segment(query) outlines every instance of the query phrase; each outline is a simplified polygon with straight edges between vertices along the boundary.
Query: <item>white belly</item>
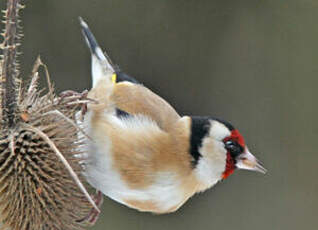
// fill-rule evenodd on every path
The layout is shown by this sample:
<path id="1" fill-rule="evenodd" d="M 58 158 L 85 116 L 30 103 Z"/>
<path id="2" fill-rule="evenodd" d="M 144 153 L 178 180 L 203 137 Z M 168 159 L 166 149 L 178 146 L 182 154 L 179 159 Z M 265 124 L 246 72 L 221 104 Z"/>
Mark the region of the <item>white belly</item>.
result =
<path id="1" fill-rule="evenodd" d="M 89 183 L 95 188 L 99 190 L 104 194 L 116 201 L 131 207 L 136 208 L 142 211 L 161 212 L 165 212 L 180 206 L 184 200 L 182 193 L 179 189 L 180 185 L 174 174 L 170 172 L 160 172 L 155 175 L 155 183 L 143 189 L 132 189 L 122 180 L 120 174 L 114 167 L 111 151 L 111 142 L 107 135 L 106 135 L 101 138 L 94 138 L 94 141 L 89 144 L 86 152 L 89 154 L 88 160 L 86 163 L 85 175 Z M 135 201 L 143 203 L 154 203 L 156 207 L 142 208 L 137 207 L 128 201 Z M 90 130 L 88 134 L 93 137 L 94 137 L 94 131 Z M 114 116 L 112 119 L 116 119 L 116 122 L 123 122 Z"/>
<path id="2" fill-rule="evenodd" d="M 129 188 L 129 187 L 121 178 L 119 174 L 112 166 L 111 154 L 108 152 L 101 153 L 93 146 L 91 146 L 91 150 L 95 149 L 95 156 L 92 157 L 86 167 L 86 177 L 89 183 L 95 188 L 99 190 L 104 194 L 116 201 L 126 205 L 133 206 L 126 201 L 151 202 L 155 204 L 156 208 L 160 210 L 169 210 L 174 207 L 178 206 L 182 203 L 183 199 L 182 193 L 180 192 L 178 183 L 173 174 L 169 172 L 162 172 L 155 175 L 156 179 L 154 184 L 146 188 L 138 190 Z M 105 140 L 103 149 L 110 149 L 106 140 Z M 97 157 L 102 155 L 104 157 Z"/>

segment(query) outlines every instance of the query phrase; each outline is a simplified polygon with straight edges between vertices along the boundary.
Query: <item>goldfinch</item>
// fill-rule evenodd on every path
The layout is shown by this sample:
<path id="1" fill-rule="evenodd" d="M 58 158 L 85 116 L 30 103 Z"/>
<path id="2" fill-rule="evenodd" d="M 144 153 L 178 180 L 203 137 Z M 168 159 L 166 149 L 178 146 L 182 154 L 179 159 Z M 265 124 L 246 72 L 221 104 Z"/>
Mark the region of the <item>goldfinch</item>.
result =
<path id="1" fill-rule="evenodd" d="M 80 18 L 82 31 L 92 54 L 92 89 L 88 92 L 88 97 L 98 102 L 89 104 L 82 124 L 91 140 L 88 144 L 86 151 L 88 156 L 85 165 L 85 175 L 88 182 L 95 188 L 112 199 L 129 207 L 142 211 L 157 213 L 168 213 L 176 211 L 194 194 L 212 187 L 219 181 L 228 177 L 237 169 L 244 169 L 266 173 L 265 169 L 260 163 L 250 152 L 240 132 L 229 123 L 223 120 L 207 116 L 180 116 L 171 105 L 159 96 L 132 78 L 115 68 L 108 56 L 103 53 L 86 23 Z"/>

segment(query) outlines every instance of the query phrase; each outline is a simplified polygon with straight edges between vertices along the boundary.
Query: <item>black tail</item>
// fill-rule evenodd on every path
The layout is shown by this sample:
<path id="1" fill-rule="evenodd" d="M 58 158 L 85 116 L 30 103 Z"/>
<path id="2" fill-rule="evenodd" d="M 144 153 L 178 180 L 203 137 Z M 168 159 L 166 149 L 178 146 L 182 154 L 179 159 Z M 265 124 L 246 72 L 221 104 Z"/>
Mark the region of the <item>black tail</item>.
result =
<path id="1" fill-rule="evenodd" d="M 106 53 L 103 53 L 94 36 L 88 26 L 86 22 L 80 17 L 79 18 L 80 24 L 82 29 L 82 33 L 89 48 L 92 54 L 93 55 L 97 57 L 100 61 L 106 61 L 115 71 L 117 75 L 117 82 L 126 81 L 128 81 L 134 83 L 139 83 L 137 80 L 130 76 L 122 72 L 118 66 L 113 64 L 113 63 L 109 57 Z"/>
<path id="2" fill-rule="evenodd" d="M 89 28 L 86 22 L 80 17 L 79 18 L 80 24 L 82 28 L 82 33 L 89 48 L 92 54 L 96 56 L 99 60 L 104 60 L 106 59 L 110 66 L 111 66 L 114 68 L 113 62 L 112 61 L 106 53 L 103 53 L 95 38 L 93 34 Z"/>
<path id="3" fill-rule="evenodd" d="M 96 49 L 100 48 L 94 36 L 88 26 L 86 22 L 80 17 L 79 18 L 80 24 L 82 29 L 82 33 L 86 41 L 89 48 L 93 54 L 99 58 L 99 57 L 96 52 Z"/>

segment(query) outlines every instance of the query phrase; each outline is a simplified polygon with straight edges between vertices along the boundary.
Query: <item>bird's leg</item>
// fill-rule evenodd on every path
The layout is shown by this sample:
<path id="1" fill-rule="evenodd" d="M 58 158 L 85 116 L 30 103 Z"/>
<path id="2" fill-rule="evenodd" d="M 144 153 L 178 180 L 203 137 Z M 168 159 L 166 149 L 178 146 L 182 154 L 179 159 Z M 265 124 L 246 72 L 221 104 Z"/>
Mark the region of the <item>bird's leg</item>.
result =
<path id="1" fill-rule="evenodd" d="M 94 225 L 97 220 L 99 216 L 100 212 L 99 213 L 96 209 L 92 208 L 89 214 L 88 222 L 93 225 Z M 98 190 L 95 196 L 95 202 L 99 209 L 100 209 L 101 205 L 102 207 L 103 201 L 103 196 L 101 192 L 99 191 Z"/>
<path id="2" fill-rule="evenodd" d="M 71 97 L 82 98 L 83 94 L 84 94 L 88 91 L 86 90 L 81 93 L 76 92 L 76 91 L 71 90 L 68 90 L 61 92 L 59 95 L 62 101 L 64 98 Z"/>
<path id="3" fill-rule="evenodd" d="M 90 225 L 94 225 L 96 222 L 99 216 L 100 212 L 99 213 L 96 209 L 92 208 L 88 214 L 88 215 L 83 218 L 79 220 L 77 220 L 77 222 L 82 223 L 88 223 Z M 97 190 L 96 189 L 96 193 L 93 198 L 93 199 L 99 210 L 103 203 L 103 196 L 101 192 Z"/>
<path id="4" fill-rule="evenodd" d="M 59 95 L 60 97 L 58 104 L 59 103 L 63 102 L 69 105 L 76 104 L 81 104 L 81 115 L 84 116 L 87 111 L 87 103 L 90 102 L 96 103 L 96 101 L 92 99 L 87 97 L 88 95 L 88 91 L 86 90 L 81 93 L 75 92 L 77 91 L 68 90 L 66 91 L 64 91 Z"/>
<path id="5" fill-rule="evenodd" d="M 67 100 L 68 100 L 67 103 L 74 102 L 80 100 L 85 100 L 89 98 L 87 98 L 88 92 L 89 91 L 85 90 L 81 93 L 76 92 L 76 91 L 71 90 L 67 90 L 62 92 L 61 92 L 59 96 L 60 97 L 59 102 L 59 103 L 64 102 Z"/>

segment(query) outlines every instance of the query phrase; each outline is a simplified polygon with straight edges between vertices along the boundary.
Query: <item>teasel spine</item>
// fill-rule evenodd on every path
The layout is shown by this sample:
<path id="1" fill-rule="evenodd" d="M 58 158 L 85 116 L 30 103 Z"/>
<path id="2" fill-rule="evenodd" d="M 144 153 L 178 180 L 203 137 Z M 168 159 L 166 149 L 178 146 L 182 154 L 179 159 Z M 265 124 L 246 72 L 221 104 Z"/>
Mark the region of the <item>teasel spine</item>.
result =
<path id="1" fill-rule="evenodd" d="M 19 68 L 17 59 L 18 53 L 18 48 L 20 45 L 19 41 L 21 37 L 19 32 L 20 28 L 19 23 L 19 12 L 24 6 L 20 4 L 21 0 L 7 0 L 7 8 L 4 12 L 4 16 L 5 20 L 2 22 L 6 25 L 2 34 L 3 38 L 3 41 L 0 47 L 2 50 L 2 55 L 0 63 L 1 67 L 0 84 L 1 106 L 1 128 L 6 128 L 13 127 L 16 122 L 16 117 L 18 113 L 19 87 L 21 83 L 20 79 L 18 78 L 19 74 Z"/>

